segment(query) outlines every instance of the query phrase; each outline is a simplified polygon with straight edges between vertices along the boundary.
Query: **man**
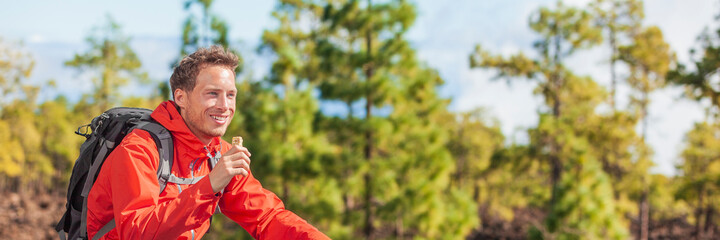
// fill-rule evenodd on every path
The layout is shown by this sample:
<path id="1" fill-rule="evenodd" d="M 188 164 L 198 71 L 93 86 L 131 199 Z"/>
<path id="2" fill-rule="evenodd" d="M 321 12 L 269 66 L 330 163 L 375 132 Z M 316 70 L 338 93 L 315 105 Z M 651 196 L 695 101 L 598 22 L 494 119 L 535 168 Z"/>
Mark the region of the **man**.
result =
<path id="1" fill-rule="evenodd" d="M 218 46 L 207 49 L 202 48 L 183 59 L 175 69 L 170 80 L 174 101 L 162 102 L 150 116 L 173 134 L 174 148 L 174 162 L 171 173 L 179 178 L 200 179 L 195 184 L 176 184 L 169 181 L 164 191 L 160 193 L 157 175 L 159 153 L 154 141 L 147 131 L 133 130 L 108 157 L 88 197 L 88 236 L 92 240 L 100 229 L 114 218 L 116 226 L 101 239 L 200 239 L 207 231 L 210 225 L 210 218 L 218 205 L 222 213 L 240 225 L 257 239 L 329 239 L 325 235 L 293 213 L 287 210 L 275 194 L 263 188 L 250 171 L 250 152 L 242 146 L 232 146 L 221 139 L 233 117 L 237 92 L 234 71 L 238 61 L 238 57 Z M 210 157 L 220 158 L 214 168 L 210 169 Z"/>

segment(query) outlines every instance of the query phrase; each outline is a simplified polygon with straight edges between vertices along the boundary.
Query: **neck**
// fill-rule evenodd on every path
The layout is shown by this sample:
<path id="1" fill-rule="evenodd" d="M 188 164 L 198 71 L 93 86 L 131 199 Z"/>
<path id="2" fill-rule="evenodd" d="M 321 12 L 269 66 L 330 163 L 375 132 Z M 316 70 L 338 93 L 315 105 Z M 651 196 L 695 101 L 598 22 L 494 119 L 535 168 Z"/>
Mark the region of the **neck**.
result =
<path id="1" fill-rule="evenodd" d="M 208 139 L 204 139 L 200 137 L 199 138 L 196 134 L 196 138 L 197 136 L 198 138 L 205 146 L 209 146 L 212 141 L 212 138 Z"/>

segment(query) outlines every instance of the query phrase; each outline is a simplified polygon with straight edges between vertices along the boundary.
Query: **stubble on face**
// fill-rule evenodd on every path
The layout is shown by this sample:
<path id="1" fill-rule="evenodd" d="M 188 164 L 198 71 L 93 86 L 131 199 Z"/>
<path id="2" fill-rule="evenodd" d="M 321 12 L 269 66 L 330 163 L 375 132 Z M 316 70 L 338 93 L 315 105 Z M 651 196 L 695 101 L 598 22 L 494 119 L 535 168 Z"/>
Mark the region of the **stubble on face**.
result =
<path id="1" fill-rule="evenodd" d="M 212 110 L 207 110 L 206 112 L 198 111 L 197 112 L 197 108 L 190 107 L 186 109 L 186 115 L 182 118 L 187 119 L 186 123 L 190 129 L 194 129 L 195 135 L 203 135 L 210 138 L 217 137 L 222 137 L 226 131 L 232 116 L 228 119 L 226 123 L 221 126 L 217 127 L 207 126 L 209 125 L 204 123 L 207 121 L 207 117 L 212 114 L 223 114 L 219 111 L 213 112 L 209 112 Z"/>

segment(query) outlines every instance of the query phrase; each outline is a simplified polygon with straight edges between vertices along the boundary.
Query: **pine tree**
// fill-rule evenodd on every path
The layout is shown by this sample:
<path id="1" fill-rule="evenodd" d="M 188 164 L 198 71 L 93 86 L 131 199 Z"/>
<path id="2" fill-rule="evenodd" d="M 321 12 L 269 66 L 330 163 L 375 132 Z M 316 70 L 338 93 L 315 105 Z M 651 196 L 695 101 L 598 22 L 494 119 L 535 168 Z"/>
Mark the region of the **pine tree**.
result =
<path id="1" fill-rule="evenodd" d="M 641 134 L 643 143 L 646 139 L 648 124 L 648 111 L 650 100 L 649 96 L 651 92 L 665 85 L 665 75 L 675 58 L 668 44 L 664 41 L 662 31 L 657 27 L 652 26 L 646 28 L 641 32 L 633 36 L 633 41 L 631 45 L 620 47 L 620 59 L 627 63 L 630 68 L 630 76 L 627 81 L 633 89 L 639 93 L 640 97 L 632 96 L 632 105 L 639 109 L 639 117 L 642 122 L 642 130 Z M 649 178 L 644 177 L 639 181 L 643 184 L 639 201 L 639 215 L 640 228 L 639 239 L 648 239 L 649 213 L 648 194 Z M 650 161 L 650 152 L 646 151 L 640 161 Z"/>
<path id="2" fill-rule="evenodd" d="M 658 27 L 652 26 L 646 28 L 640 33 L 633 36 L 633 44 L 626 46 L 622 46 L 620 50 L 621 56 L 621 60 L 627 62 L 630 67 L 630 76 L 627 80 L 632 88 L 639 92 L 640 96 L 634 96 L 632 99 L 634 104 L 639 108 L 640 116 L 642 120 L 642 135 L 644 140 L 646 138 L 648 121 L 649 94 L 656 89 L 662 88 L 665 84 L 665 76 L 671 66 L 674 62 L 675 56 L 670 49 L 669 45 L 664 41 L 662 32 Z"/>
<path id="3" fill-rule="evenodd" d="M 35 149 L 34 151 L 40 150 L 45 155 L 52 160 L 52 166 L 53 172 L 47 176 L 49 182 L 46 186 L 56 189 L 66 189 L 70 176 L 72 168 L 79 153 L 80 146 L 85 139 L 79 136 L 74 133 L 80 125 L 87 124 L 88 119 L 82 119 L 70 111 L 72 104 L 63 96 L 58 96 L 55 100 L 42 103 L 37 108 L 35 120 L 35 124 L 41 136 L 41 145 L 39 149 Z M 47 119 L 53 119 L 53 121 L 47 121 Z"/>
<path id="4" fill-rule="evenodd" d="M 596 18 L 597 24 L 607 31 L 607 39 L 610 50 L 610 75 L 611 79 L 610 92 L 610 103 L 612 108 L 616 110 L 616 92 L 617 84 L 616 63 L 619 58 L 619 49 L 622 44 L 623 40 L 629 39 L 633 32 L 637 32 L 644 17 L 643 2 L 638 0 L 596 0 L 590 3 L 590 7 Z"/>
<path id="5" fill-rule="evenodd" d="M 121 26 L 108 15 L 106 25 L 95 27 L 86 40 L 89 48 L 86 52 L 75 54 L 73 58 L 65 62 L 65 65 L 77 69 L 81 75 L 89 75 L 93 94 L 83 97 L 84 101 L 88 102 L 91 110 L 86 112 L 88 119 L 111 107 L 121 103 L 120 87 L 124 86 L 132 81 L 141 82 L 147 82 L 147 73 L 141 70 L 142 64 L 132 48 L 130 46 L 130 37 L 125 36 L 121 29 Z"/>
<path id="6" fill-rule="evenodd" d="M 435 89 L 442 81 L 435 71 L 422 67 L 406 66 L 397 70 L 399 76 L 406 76 L 398 82 L 400 85 L 392 96 L 390 101 L 393 111 L 387 118 L 389 125 L 379 128 L 378 135 L 384 140 L 378 141 L 378 169 L 389 171 L 378 177 L 379 185 L 387 188 L 384 193 L 377 194 L 380 198 L 388 199 L 388 203 L 378 209 L 381 221 L 395 225 L 396 238 L 444 239 L 467 235 L 471 229 L 478 224 L 477 217 L 466 213 L 477 211 L 476 203 L 472 200 L 470 192 L 462 188 L 449 188 L 452 176 L 458 169 L 447 146 L 452 134 L 443 128 L 442 119 L 448 117 L 447 106 L 448 102 L 438 96 Z M 477 150 L 488 155 L 493 154 L 490 149 Z M 388 126 L 390 131 L 384 131 Z"/>
<path id="7" fill-rule="evenodd" d="M 676 197 L 685 201 L 694 208 L 693 219 L 695 223 L 696 239 L 704 239 L 704 236 L 714 236 L 715 222 L 717 208 L 716 207 L 720 202 L 720 189 L 717 187 L 720 182 L 720 161 L 720 140 L 718 137 L 720 130 L 720 125 L 704 122 L 695 124 L 693 129 L 686 135 L 687 146 L 682 153 L 683 162 L 678 167 L 682 174 L 681 185 L 676 193 Z"/>
<path id="8" fill-rule="evenodd" d="M 447 101 L 438 97 L 435 91 L 442 81 L 435 71 L 417 61 L 413 50 L 404 37 L 416 17 L 414 6 L 404 1 L 391 1 L 379 3 L 368 1 L 332 1 L 322 5 L 322 20 L 314 33 L 317 45 L 315 52 L 319 57 L 317 80 L 322 101 L 343 102 L 347 108 L 347 116 L 325 117 L 321 119 L 321 128 L 328 133 L 329 140 L 342 146 L 338 159 L 343 178 L 339 181 L 344 190 L 345 223 L 363 232 L 357 234 L 367 239 L 382 238 L 404 239 L 409 238 L 429 239 L 464 236 L 477 224 L 476 216 L 464 214 L 475 210 L 470 194 L 449 188 L 451 174 L 455 169 L 451 153 L 447 150 L 448 134 L 438 123 L 447 117 Z M 355 106 L 362 106 L 360 112 Z"/>
<path id="9" fill-rule="evenodd" d="M 340 150 L 328 141 L 324 132 L 318 130 L 316 123 L 320 113 L 318 99 L 312 94 L 316 89 L 317 59 L 314 42 L 308 30 L 303 29 L 303 20 L 318 21 L 322 8 L 296 1 L 283 1 L 277 7 L 272 14 L 280 25 L 275 29 L 267 30 L 263 33 L 260 51 L 272 54 L 274 60 L 269 76 L 258 82 L 243 81 L 238 87 L 241 93 L 238 99 L 239 113 L 228 132 L 237 133 L 246 137 L 247 146 L 253 150 L 254 172 L 267 188 L 278 194 L 288 208 L 310 222 L 331 237 L 342 239 L 351 237 L 352 229 L 342 224 L 342 191 L 338 180 L 343 176 L 336 170 L 338 164 L 333 157 Z"/>
<path id="10" fill-rule="evenodd" d="M 9 102 L 10 102 L 18 98 L 28 97 L 24 95 L 25 92 L 23 88 L 27 84 L 23 84 L 22 80 L 27 79 L 31 75 L 35 62 L 32 56 L 22 48 L 22 43 L 14 43 L 0 37 L 0 93 L 3 95 L 0 98 L 0 109 Z"/>
<path id="11" fill-rule="evenodd" d="M 237 55 L 239 58 L 238 66 L 235 70 L 236 74 L 243 71 L 243 60 L 241 54 L 231 46 L 229 36 L 229 27 L 226 21 L 211 11 L 214 0 L 185 0 L 184 5 L 184 9 L 189 14 L 183 23 L 181 40 L 180 55 L 177 59 L 171 63 L 171 68 L 175 66 L 180 59 L 194 52 L 201 47 L 208 47 L 212 45 L 220 45 Z"/>
<path id="12" fill-rule="evenodd" d="M 588 12 L 566 6 L 559 0 L 555 11 L 543 7 L 531 17 L 530 28 L 541 35 L 541 39 L 536 41 L 534 45 L 541 57 L 537 60 L 528 59 L 523 53 L 512 56 L 507 59 L 499 56 L 493 56 L 478 45 L 475 51 L 470 57 L 471 67 L 495 68 L 499 70 L 499 76 L 522 77 L 539 80 L 538 92 L 542 93 L 546 103 L 549 108 L 553 118 L 559 118 L 562 114 L 563 103 L 560 99 L 559 91 L 563 88 L 566 83 L 564 74 L 565 70 L 562 59 L 577 50 L 590 47 L 599 43 L 602 39 L 599 29 L 592 27 L 591 16 Z M 551 187 L 555 189 L 562 173 L 562 163 L 558 156 L 559 147 L 550 136 L 548 159 L 552 168 L 551 179 Z M 553 190 L 551 205 L 555 198 L 555 190 Z"/>
<path id="13" fill-rule="evenodd" d="M 497 69 L 500 77 L 533 79 L 538 81 L 537 93 L 544 97 L 547 111 L 540 114 L 540 122 L 537 128 L 530 130 L 531 144 L 536 151 L 533 158 L 546 160 L 549 165 L 551 193 L 548 218 L 544 226 L 536 226 L 537 230 L 531 232 L 532 237 L 569 239 L 586 238 L 623 238 L 627 235 L 625 227 L 619 219 L 612 195 L 612 186 L 599 161 L 598 154 L 592 146 L 591 132 L 599 122 L 600 116 L 594 112 L 598 104 L 604 100 L 604 93 L 592 79 L 577 77 L 564 67 L 563 59 L 578 50 L 596 45 L 602 40 L 599 30 L 592 23 L 592 16 L 586 11 L 566 6 L 559 1 L 555 10 L 542 8 L 531 17 L 530 27 L 542 36 L 534 45 L 538 51 L 539 59 L 533 60 L 520 53 L 509 57 L 495 56 L 482 49 L 479 45 L 470 57 L 471 67 L 477 67 Z"/>
<path id="14" fill-rule="evenodd" d="M 696 239 L 714 235 L 716 206 L 718 202 L 717 187 L 718 157 L 718 119 L 720 111 L 720 93 L 717 89 L 717 79 L 720 60 L 720 42 L 716 36 L 720 36 L 720 29 L 712 33 L 706 29 L 697 39 L 700 49 L 690 49 L 692 68 L 680 63 L 669 72 L 667 77 L 669 82 L 686 88 L 685 97 L 699 101 L 709 101 L 711 105 L 706 110 L 707 117 L 704 122 L 695 124 L 694 128 L 686 134 L 686 145 L 682 155 L 683 162 L 677 167 L 681 172 L 681 184 L 675 194 L 677 198 L 686 201 L 693 209 L 692 220 L 695 224 Z"/>
<path id="15" fill-rule="evenodd" d="M 0 91 L 2 95 L 0 99 L 0 149 L 6 152 L 5 156 L 0 157 L 0 177 L 0 186 L 16 192 L 20 192 L 44 190 L 46 185 L 50 182 L 53 171 L 51 160 L 39 150 L 42 138 L 34 123 L 37 119 L 35 114 L 36 104 L 39 87 L 27 84 L 26 80 L 31 75 L 34 65 L 34 58 L 19 44 L 4 40 L 0 38 Z"/>
<path id="16" fill-rule="evenodd" d="M 613 194 L 618 216 L 625 216 L 629 217 L 638 214 L 639 203 L 648 186 L 643 185 L 644 179 L 650 179 L 649 170 L 652 164 L 648 156 L 650 149 L 635 130 L 638 122 L 638 116 L 624 111 L 614 111 L 612 112 L 599 114 L 594 117 L 590 118 L 591 123 L 586 127 L 575 129 L 587 137 L 593 154 L 600 163 L 604 172 L 606 173 L 613 188 Z M 655 192 L 647 192 L 647 198 L 658 196 Z M 625 224 L 625 217 L 618 220 Z"/>
<path id="17" fill-rule="evenodd" d="M 456 168 L 453 174 L 452 182 L 454 186 L 473 194 L 475 201 L 479 200 L 479 192 L 481 187 L 486 187 L 482 183 L 484 176 L 491 167 L 493 155 L 498 152 L 504 147 L 504 137 L 500 130 L 499 122 L 495 119 L 490 119 L 482 108 L 478 108 L 471 111 L 449 115 L 447 123 L 442 124 L 449 128 L 450 136 L 448 143 L 448 148 L 453 156 Z"/>
<path id="18" fill-rule="evenodd" d="M 552 119 L 549 115 L 542 115 L 537 129 L 531 130 L 531 143 L 543 149 L 545 139 L 549 136 L 556 136 L 561 146 L 559 157 L 567 160 L 564 169 L 565 173 L 558 189 L 558 202 L 551 207 L 545 229 L 540 228 L 545 237 L 554 236 L 560 239 L 591 239 L 595 238 L 618 239 L 623 239 L 627 237 L 627 223 L 620 218 L 613 194 L 612 183 L 609 176 L 604 172 L 595 147 L 597 143 L 591 136 L 602 122 L 603 116 L 594 113 L 597 106 L 605 100 L 605 93 L 592 79 L 575 76 L 567 71 L 567 86 L 561 90 L 562 101 L 567 103 L 564 114 L 557 120 Z"/>
<path id="19" fill-rule="evenodd" d="M 0 185 L 4 188 L 13 189 L 17 190 L 20 187 L 18 179 L 22 172 L 25 156 L 19 139 L 11 132 L 14 122 L 9 122 L 5 113 L 7 106 L 22 96 L 22 80 L 27 78 L 31 75 L 34 64 L 32 56 L 21 48 L 16 44 L 0 38 L 0 91 L 3 95 L 0 98 L 0 149 L 7 154 L 0 155 L 0 173 L 3 177 L 0 180 Z"/>

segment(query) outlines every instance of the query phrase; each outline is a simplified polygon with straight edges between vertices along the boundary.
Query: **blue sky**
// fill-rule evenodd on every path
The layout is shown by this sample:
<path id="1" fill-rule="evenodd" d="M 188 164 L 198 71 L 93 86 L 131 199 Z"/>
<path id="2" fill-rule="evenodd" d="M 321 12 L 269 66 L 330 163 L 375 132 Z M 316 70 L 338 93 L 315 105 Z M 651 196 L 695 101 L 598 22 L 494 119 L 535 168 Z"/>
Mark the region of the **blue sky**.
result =
<path id="1" fill-rule="evenodd" d="M 540 98 L 531 94 L 535 83 L 519 80 L 509 86 L 505 81 L 491 80 L 495 73 L 490 70 L 469 69 L 468 56 L 478 42 L 494 53 L 511 54 L 519 51 L 532 52 L 531 43 L 537 37 L 527 27 L 528 15 L 540 6 L 554 6 L 554 0 L 472 0 L 438 1 L 424 0 L 417 2 L 419 16 L 408 37 L 418 52 L 418 56 L 430 66 L 437 69 L 447 83 L 439 89 L 443 97 L 453 98 L 451 110 L 462 111 L 480 107 L 488 109 L 488 114 L 500 120 L 503 131 L 509 139 L 522 142 L 528 139 L 523 129 L 536 125 Z M 143 67 L 155 81 L 166 81 L 170 74 L 169 63 L 177 56 L 181 23 L 186 16 L 182 1 L 101 1 L 79 0 L 57 1 L 30 1 L 10 1 L 0 11 L 0 36 L 6 41 L 23 41 L 26 49 L 34 55 L 36 66 L 30 80 L 38 84 L 54 78 L 61 85 L 57 90 L 43 92 L 41 98 L 51 99 L 58 94 L 66 94 L 72 99 L 89 90 L 86 76 L 79 76 L 74 70 L 63 67 L 63 62 L 71 58 L 73 54 L 87 50 L 84 39 L 93 27 L 105 21 L 105 15 L 109 13 L 122 27 L 123 31 L 133 39 L 131 43 L 143 63 Z M 648 140 L 656 152 L 654 173 L 675 174 L 674 165 L 678 163 L 678 155 L 683 147 L 683 136 L 691 128 L 693 123 L 703 118 L 702 105 L 680 98 L 683 89 L 667 88 L 652 94 Z M 689 49 L 693 46 L 696 37 L 706 26 L 715 27 L 713 17 L 720 4 L 713 0 L 645 0 L 646 19 L 643 24 L 659 26 L 681 62 L 687 62 Z M 275 1 L 242 1 L 216 0 L 212 10 L 230 23 L 230 35 L 234 45 L 240 47 L 254 77 L 260 77 L 268 71 L 269 59 L 255 54 L 262 30 L 276 26 L 270 15 Z M 606 46 L 602 46 L 581 52 L 566 61 L 578 75 L 589 75 L 602 85 L 608 86 L 609 80 Z M 628 87 L 621 84 L 618 99 L 621 105 L 627 104 Z M 571 5 L 585 6 L 587 0 L 565 1 Z M 127 91 L 142 94 L 142 90 L 130 87 Z"/>

